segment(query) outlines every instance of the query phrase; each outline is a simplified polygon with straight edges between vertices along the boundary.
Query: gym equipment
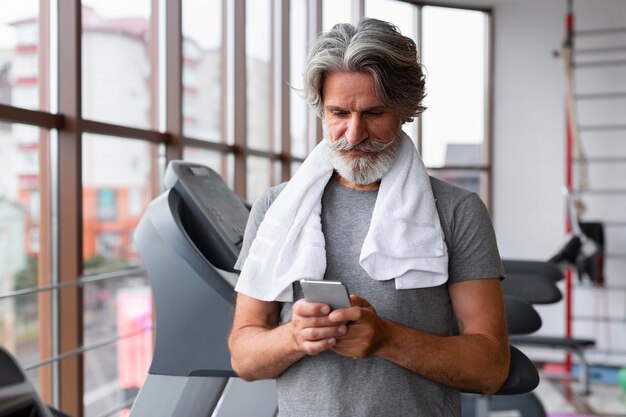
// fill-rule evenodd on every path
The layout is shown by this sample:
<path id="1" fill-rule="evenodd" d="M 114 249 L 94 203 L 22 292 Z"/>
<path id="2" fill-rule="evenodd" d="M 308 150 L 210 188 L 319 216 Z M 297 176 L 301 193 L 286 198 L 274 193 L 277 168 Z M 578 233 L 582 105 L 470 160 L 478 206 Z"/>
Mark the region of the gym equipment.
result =
<path id="1" fill-rule="evenodd" d="M 495 395 L 491 396 L 479 394 L 475 395 L 463 392 L 461 396 L 462 402 L 462 417 L 487 417 L 491 412 L 498 411 L 515 410 L 515 413 L 520 412 L 527 417 L 545 417 L 545 411 L 538 400 L 531 391 L 538 385 L 539 377 L 537 370 L 528 358 L 519 350 L 513 346 L 510 346 L 511 363 L 508 378 Z M 520 298 L 505 294 L 505 305 L 508 330 L 509 334 L 527 334 L 538 330 L 542 324 L 540 316 L 530 303 Z"/>
<path id="2" fill-rule="evenodd" d="M 156 309 L 157 327 L 153 359 L 146 379 L 131 410 L 132 417 L 156 416 L 181 416 L 192 417 L 250 415 L 273 416 L 277 408 L 274 381 L 245 382 L 237 378 L 231 367 L 226 341 L 232 320 L 236 274 L 232 268 L 239 253 L 249 212 L 241 200 L 234 194 L 214 171 L 202 165 L 174 161 L 169 164 L 164 181 L 167 190 L 150 204 L 135 232 L 135 243 L 151 280 Z"/>
<path id="3" fill-rule="evenodd" d="M 48 407 L 43 403 L 35 389 L 21 369 L 15 359 L 10 353 L 0 346 L 0 417 L 69 417 L 57 410 Z"/>
<path id="4" fill-rule="evenodd" d="M 502 260 L 508 277 L 501 283 L 505 295 L 519 297 L 533 304 L 545 304 L 561 300 L 561 292 L 556 286 L 556 282 L 562 278 L 562 274 L 554 262 L 548 262 L 512 260 Z M 514 346 L 527 346 L 558 349 L 563 349 L 576 355 L 581 366 L 580 379 L 582 387 L 581 394 L 586 395 L 590 393 L 590 383 L 589 368 L 584 352 L 595 345 L 595 340 L 566 337 L 562 337 L 527 335 L 518 334 L 511 332 L 509 340 Z"/>

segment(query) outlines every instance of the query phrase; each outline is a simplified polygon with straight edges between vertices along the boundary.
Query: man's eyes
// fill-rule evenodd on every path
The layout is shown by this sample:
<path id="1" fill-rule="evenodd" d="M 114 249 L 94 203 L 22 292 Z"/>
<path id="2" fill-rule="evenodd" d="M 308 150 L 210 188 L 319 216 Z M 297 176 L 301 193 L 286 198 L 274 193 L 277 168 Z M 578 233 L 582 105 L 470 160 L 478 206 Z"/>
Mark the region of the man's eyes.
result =
<path id="1" fill-rule="evenodd" d="M 383 115 L 384 111 L 367 111 L 363 113 L 364 116 L 373 117 L 377 117 Z M 345 111 L 341 111 L 335 110 L 333 111 L 332 112 L 333 116 L 340 117 L 345 117 L 349 115 L 349 112 Z"/>

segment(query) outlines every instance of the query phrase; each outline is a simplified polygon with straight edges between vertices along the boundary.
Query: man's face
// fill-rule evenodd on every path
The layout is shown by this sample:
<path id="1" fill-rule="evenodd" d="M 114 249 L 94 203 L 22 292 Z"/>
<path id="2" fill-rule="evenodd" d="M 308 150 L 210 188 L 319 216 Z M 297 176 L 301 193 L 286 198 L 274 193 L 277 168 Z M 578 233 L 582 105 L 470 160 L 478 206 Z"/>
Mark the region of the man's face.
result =
<path id="1" fill-rule="evenodd" d="M 398 116 L 379 99 L 375 93 L 373 78 L 369 74 L 349 72 L 332 72 L 326 77 L 323 88 L 325 135 L 329 142 L 331 150 L 331 161 L 341 177 L 343 183 L 354 188 L 374 184 L 373 188 L 377 188 L 377 182 L 391 167 L 400 143 L 398 139 L 400 124 Z"/>

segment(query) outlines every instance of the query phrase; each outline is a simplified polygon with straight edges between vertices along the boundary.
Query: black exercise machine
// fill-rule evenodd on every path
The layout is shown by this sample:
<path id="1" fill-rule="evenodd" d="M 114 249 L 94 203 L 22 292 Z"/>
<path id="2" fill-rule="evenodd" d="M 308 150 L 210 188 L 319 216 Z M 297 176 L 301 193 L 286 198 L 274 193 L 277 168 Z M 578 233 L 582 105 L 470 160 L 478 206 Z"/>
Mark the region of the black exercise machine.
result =
<path id="1" fill-rule="evenodd" d="M 547 304 L 557 302 L 562 299 L 561 292 L 557 286 L 557 282 L 563 278 L 563 272 L 555 262 L 551 261 L 544 262 L 540 261 L 503 260 L 507 278 L 502 283 L 502 287 L 505 294 L 522 298 L 533 304 Z M 595 346 L 595 341 L 590 339 L 567 337 L 532 335 L 521 335 L 512 333 L 508 340 L 515 346 L 520 346 L 559 349 L 568 351 L 577 357 L 580 368 L 580 378 L 581 388 L 580 393 L 584 395 L 591 394 L 590 385 L 589 366 L 585 356 L 586 350 Z"/>

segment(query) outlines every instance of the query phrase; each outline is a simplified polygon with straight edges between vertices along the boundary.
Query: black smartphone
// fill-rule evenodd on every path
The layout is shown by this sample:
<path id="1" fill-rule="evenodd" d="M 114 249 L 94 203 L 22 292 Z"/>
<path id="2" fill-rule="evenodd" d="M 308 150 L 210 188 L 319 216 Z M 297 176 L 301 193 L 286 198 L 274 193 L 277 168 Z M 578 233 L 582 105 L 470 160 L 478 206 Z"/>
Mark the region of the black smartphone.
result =
<path id="1" fill-rule="evenodd" d="M 311 280 L 301 279 L 300 283 L 304 296 L 307 301 L 324 303 L 330 306 L 332 310 L 351 307 L 348 289 L 342 282 L 322 280 Z"/>

